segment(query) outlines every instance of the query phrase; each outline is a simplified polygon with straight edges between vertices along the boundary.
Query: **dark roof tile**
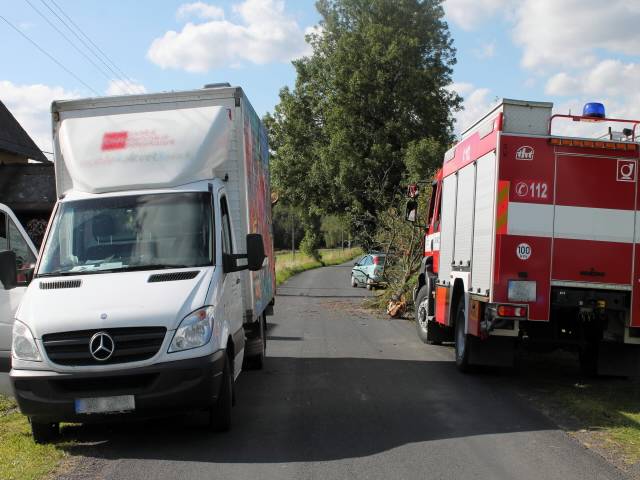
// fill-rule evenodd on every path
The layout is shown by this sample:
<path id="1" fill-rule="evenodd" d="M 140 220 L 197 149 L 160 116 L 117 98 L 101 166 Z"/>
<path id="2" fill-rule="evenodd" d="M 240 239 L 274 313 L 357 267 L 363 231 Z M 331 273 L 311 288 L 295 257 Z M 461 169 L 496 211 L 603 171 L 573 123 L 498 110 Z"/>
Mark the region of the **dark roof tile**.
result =
<path id="1" fill-rule="evenodd" d="M 0 100 L 0 150 L 42 162 L 48 162 L 47 158 L 37 146 L 11 113 L 4 104 Z"/>

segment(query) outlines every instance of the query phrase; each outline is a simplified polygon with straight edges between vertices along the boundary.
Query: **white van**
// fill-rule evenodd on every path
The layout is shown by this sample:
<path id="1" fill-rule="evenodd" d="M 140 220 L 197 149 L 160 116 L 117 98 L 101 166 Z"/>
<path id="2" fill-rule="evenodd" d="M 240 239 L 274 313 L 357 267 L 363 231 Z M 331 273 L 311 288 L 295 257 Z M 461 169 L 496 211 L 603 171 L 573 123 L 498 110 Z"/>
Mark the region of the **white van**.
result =
<path id="1" fill-rule="evenodd" d="M 7 205 L 0 204 L 0 358 L 0 394 L 7 395 L 12 395 L 9 379 L 9 373 L 11 366 L 11 349 L 12 331 L 14 315 L 31 279 L 37 256 L 37 250 L 16 216 Z"/>
<path id="2" fill-rule="evenodd" d="M 16 316 L 13 331 L 11 380 L 20 410 L 30 418 L 34 439 L 40 443 L 57 435 L 60 421 L 87 422 L 117 413 L 147 416 L 169 411 L 208 409 L 213 430 L 227 430 L 230 426 L 234 383 L 244 366 L 262 367 L 266 346 L 266 315 L 272 312 L 275 288 L 267 141 L 265 129 L 240 88 L 224 87 L 190 91 L 54 102 L 52 106 L 57 191 L 59 196 L 33 277 Z"/>

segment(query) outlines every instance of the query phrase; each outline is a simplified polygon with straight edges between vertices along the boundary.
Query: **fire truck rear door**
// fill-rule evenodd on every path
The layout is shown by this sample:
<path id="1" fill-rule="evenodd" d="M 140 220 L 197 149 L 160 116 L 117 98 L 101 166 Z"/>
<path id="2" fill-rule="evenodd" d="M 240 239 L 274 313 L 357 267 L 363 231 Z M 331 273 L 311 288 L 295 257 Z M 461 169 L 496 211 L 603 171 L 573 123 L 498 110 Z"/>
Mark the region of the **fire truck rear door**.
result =
<path id="1" fill-rule="evenodd" d="M 570 285 L 574 282 L 626 288 L 631 286 L 632 274 L 637 168 L 637 160 L 630 158 L 617 158 L 613 156 L 583 155 L 567 153 L 557 153 L 555 161 L 556 168 L 552 272 L 552 284 Z"/>

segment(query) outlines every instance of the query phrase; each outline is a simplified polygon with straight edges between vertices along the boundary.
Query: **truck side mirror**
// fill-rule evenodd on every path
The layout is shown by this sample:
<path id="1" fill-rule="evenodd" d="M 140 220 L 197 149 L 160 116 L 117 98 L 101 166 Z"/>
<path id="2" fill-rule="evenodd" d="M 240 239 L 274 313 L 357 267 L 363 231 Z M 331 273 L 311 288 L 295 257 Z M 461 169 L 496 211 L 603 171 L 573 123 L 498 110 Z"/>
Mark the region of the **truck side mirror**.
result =
<path id="1" fill-rule="evenodd" d="M 262 235 L 260 234 L 248 234 L 246 238 L 247 251 L 248 269 L 251 271 L 260 271 L 265 259 L 264 245 Z"/>
<path id="2" fill-rule="evenodd" d="M 15 252 L 9 250 L 0 252 L 0 281 L 6 291 L 14 288 L 17 286 L 17 273 L 16 256 Z"/>
<path id="3" fill-rule="evenodd" d="M 417 221 L 417 215 L 418 203 L 414 200 L 408 200 L 406 205 L 405 216 L 405 220 L 409 222 L 414 223 Z"/>

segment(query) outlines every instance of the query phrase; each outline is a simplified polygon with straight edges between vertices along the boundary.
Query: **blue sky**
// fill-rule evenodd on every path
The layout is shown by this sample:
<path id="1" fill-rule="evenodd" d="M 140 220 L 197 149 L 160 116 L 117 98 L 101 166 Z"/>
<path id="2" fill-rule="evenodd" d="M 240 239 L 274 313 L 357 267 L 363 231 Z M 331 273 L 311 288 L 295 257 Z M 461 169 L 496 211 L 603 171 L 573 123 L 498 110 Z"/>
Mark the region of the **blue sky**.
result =
<path id="1" fill-rule="evenodd" d="M 116 0 L 6 0 L 0 4 L 0 15 L 63 64 L 75 77 L 60 67 L 0 19 L 0 53 L 3 67 L 0 71 L 0 97 L 43 150 L 50 150 L 48 109 L 51 100 L 136 90 L 149 92 L 198 88 L 206 83 L 224 81 L 243 86 L 259 114 L 272 110 L 278 99 L 278 90 L 284 85 L 292 85 L 296 77 L 289 61 L 308 52 L 303 35 L 320 20 L 312 0 L 234 0 L 199 2 L 160 0 L 135 2 Z M 459 131 L 500 97 L 553 101 L 558 112 L 577 111 L 585 100 L 603 100 L 612 115 L 640 117 L 640 93 L 636 92 L 640 79 L 640 2 L 587 0 L 445 0 L 445 12 L 458 53 L 453 87 L 464 97 L 466 110 L 457 115 Z M 126 85 L 91 55 L 46 6 L 63 18 L 66 13 L 114 62 L 132 83 Z M 81 55 L 44 18 L 48 19 L 102 68 L 102 72 Z"/>

